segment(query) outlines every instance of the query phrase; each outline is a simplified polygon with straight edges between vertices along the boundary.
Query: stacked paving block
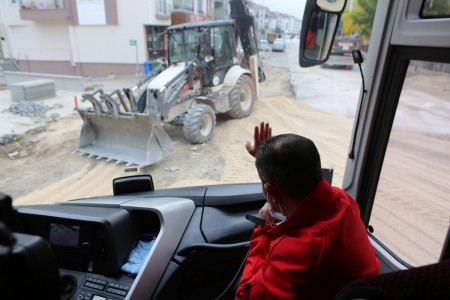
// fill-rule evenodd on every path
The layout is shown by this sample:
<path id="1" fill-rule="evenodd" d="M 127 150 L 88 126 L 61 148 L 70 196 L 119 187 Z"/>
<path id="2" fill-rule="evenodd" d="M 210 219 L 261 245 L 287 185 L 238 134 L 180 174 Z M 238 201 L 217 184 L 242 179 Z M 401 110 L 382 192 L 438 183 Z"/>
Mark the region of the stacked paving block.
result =
<path id="1" fill-rule="evenodd" d="M 52 80 L 41 79 L 43 80 L 36 80 L 14 83 L 9 85 L 11 93 L 11 99 L 14 101 L 24 101 L 33 100 L 46 99 L 51 98 L 56 96 L 55 82 Z"/>

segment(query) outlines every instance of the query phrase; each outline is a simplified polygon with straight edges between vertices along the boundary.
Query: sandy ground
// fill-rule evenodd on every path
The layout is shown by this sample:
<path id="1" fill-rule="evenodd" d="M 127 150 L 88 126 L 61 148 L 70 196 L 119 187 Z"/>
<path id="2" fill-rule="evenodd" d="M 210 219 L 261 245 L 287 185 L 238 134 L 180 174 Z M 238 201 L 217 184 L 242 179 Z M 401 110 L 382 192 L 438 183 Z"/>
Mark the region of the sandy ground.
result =
<path id="1" fill-rule="evenodd" d="M 307 136 L 314 136 L 319 150 L 324 154 L 322 158 L 324 166 L 331 167 L 344 164 L 348 138 L 335 128 L 344 127 L 351 131 L 352 122 L 351 118 L 330 114 L 293 100 L 293 92 L 289 83 L 289 73 L 283 68 L 272 68 L 267 72 L 268 80 L 261 87 L 261 97 L 255 104 L 253 113 L 250 117 L 238 120 L 230 120 L 224 116 L 218 116 L 215 136 L 209 143 L 201 145 L 192 145 L 185 140 L 179 127 L 165 126 L 174 143 L 173 151 L 161 162 L 143 169 L 140 173 L 149 173 L 153 176 L 156 188 L 164 188 L 208 184 L 244 182 L 257 182 L 258 178 L 254 166 L 253 158 L 249 156 L 244 147 L 245 141 L 252 138 L 253 128 L 263 119 L 273 126 L 274 134 L 290 132 L 301 132 Z M 124 166 L 80 156 L 76 151 L 82 120 L 77 114 L 73 113 L 26 137 L 22 141 L 3 147 L 0 162 L 4 171 L 1 180 L 2 191 L 14 196 L 16 205 L 36 203 L 51 203 L 64 200 L 103 195 L 112 193 L 112 179 L 128 175 L 124 173 Z M 8 157 L 8 153 L 26 151 L 27 156 L 13 160 Z M 342 181 L 342 170 L 335 170 L 335 182 Z M 321 122 L 325 118 L 329 119 L 328 123 Z"/>
<path id="2" fill-rule="evenodd" d="M 139 172 L 152 174 L 157 189 L 195 185 L 258 181 L 253 158 L 249 156 L 244 147 L 245 141 L 251 139 L 254 126 L 264 119 L 271 124 L 275 134 L 294 132 L 310 137 L 314 140 L 321 154 L 323 167 L 334 168 L 334 185 L 341 186 L 353 121 L 352 117 L 335 114 L 297 101 L 289 78 L 289 72 L 285 68 L 267 67 L 266 72 L 268 79 L 261 87 L 261 94 L 250 117 L 238 120 L 230 120 L 222 116 L 218 116 L 216 133 L 212 141 L 203 145 L 192 145 L 185 141 L 181 129 L 169 126 L 165 127 L 174 142 L 174 149 L 164 160 Z M 389 162 L 382 171 L 389 175 L 380 179 L 381 188 L 374 209 L 372 222 L 377 238 L 389 240 L 388 246 L 413 264 L 422 264 L 436 261 L 450 218 L 449 187 L 450 161 L 448 131 L 448 123 L 444 123 L 443 135 L 435 137 L 425 133 L 412 133 L 399 128 L 393 135 L 392 149 L 387 154 Z M 76 151 L 82 120 L 74 111 L 64 111 L 57 121 L 46 120 L 46 126 L 26 135 L 23 140 L 0 148 L 0 190 L 14 197 L 16 205 L 40 203 L 52 203 L 71 199 L 112 194 L 112 180 L 118 177 L 135 174 L 124 173 L 124 166 L 79 156 Z M 411 86 L 422 90 L 426 85 L 423 78 L 417 78 L 418 83 Z M 17 152 L 27 153 L 24 157 L 11 159 L 7 153 Z M 410 155 L 412 147 L 420 159 Z M 73 101 L 72 96 L 67 94 L 67 101 Z M 431 90 L 428 95 L 439 94 Z M 411 173 L 416 174 L 411 181 Z M 430 193 L 434 198 L 428 200 Z"/>

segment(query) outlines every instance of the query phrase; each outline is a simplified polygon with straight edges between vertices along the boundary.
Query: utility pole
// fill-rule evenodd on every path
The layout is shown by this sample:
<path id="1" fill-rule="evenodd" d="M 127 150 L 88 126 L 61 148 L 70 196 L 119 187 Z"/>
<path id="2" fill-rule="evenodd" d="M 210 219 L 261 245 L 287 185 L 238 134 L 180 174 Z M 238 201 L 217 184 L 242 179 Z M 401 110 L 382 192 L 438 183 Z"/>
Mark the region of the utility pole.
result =
<path id="1" fill-rule="evenodd" d="M 136 77 L 138 80 L 139 76 L 139 68 L 138 51 L 137 40 L 135 39 L 130 39 L 130 46 L 134 46 L 136 51 Z"/>

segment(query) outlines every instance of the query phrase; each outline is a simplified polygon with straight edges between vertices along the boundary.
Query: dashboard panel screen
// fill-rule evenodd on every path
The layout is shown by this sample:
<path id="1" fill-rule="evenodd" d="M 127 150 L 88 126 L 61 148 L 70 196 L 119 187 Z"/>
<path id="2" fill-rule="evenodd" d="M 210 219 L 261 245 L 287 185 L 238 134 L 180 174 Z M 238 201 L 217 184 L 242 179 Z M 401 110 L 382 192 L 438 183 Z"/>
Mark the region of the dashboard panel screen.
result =
<path id="1" fill-rule="evenodd" d="M 71 247 L 76 247 L 78 246 L 80 230 L 80 226 L 64 225 L 65 224 L 50 223 L 49 241 L 51 245 Z"/>

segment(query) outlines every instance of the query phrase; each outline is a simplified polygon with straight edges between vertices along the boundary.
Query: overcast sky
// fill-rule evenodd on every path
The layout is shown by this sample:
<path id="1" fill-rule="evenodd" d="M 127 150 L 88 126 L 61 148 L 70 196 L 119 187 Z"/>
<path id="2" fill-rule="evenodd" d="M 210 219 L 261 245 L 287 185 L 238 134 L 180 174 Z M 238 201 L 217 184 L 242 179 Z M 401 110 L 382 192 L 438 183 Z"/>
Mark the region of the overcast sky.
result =
<path id="1" fill-rule="evenodd" d="M 300 19 L 304 18 L 303 17 L 303 12 L 306 1 L 307 0 L 252 0 L 255 2 L 262 5 L 267 7 L 272 11 L 274 11 L 288 14 L 296 17 Z"/>

